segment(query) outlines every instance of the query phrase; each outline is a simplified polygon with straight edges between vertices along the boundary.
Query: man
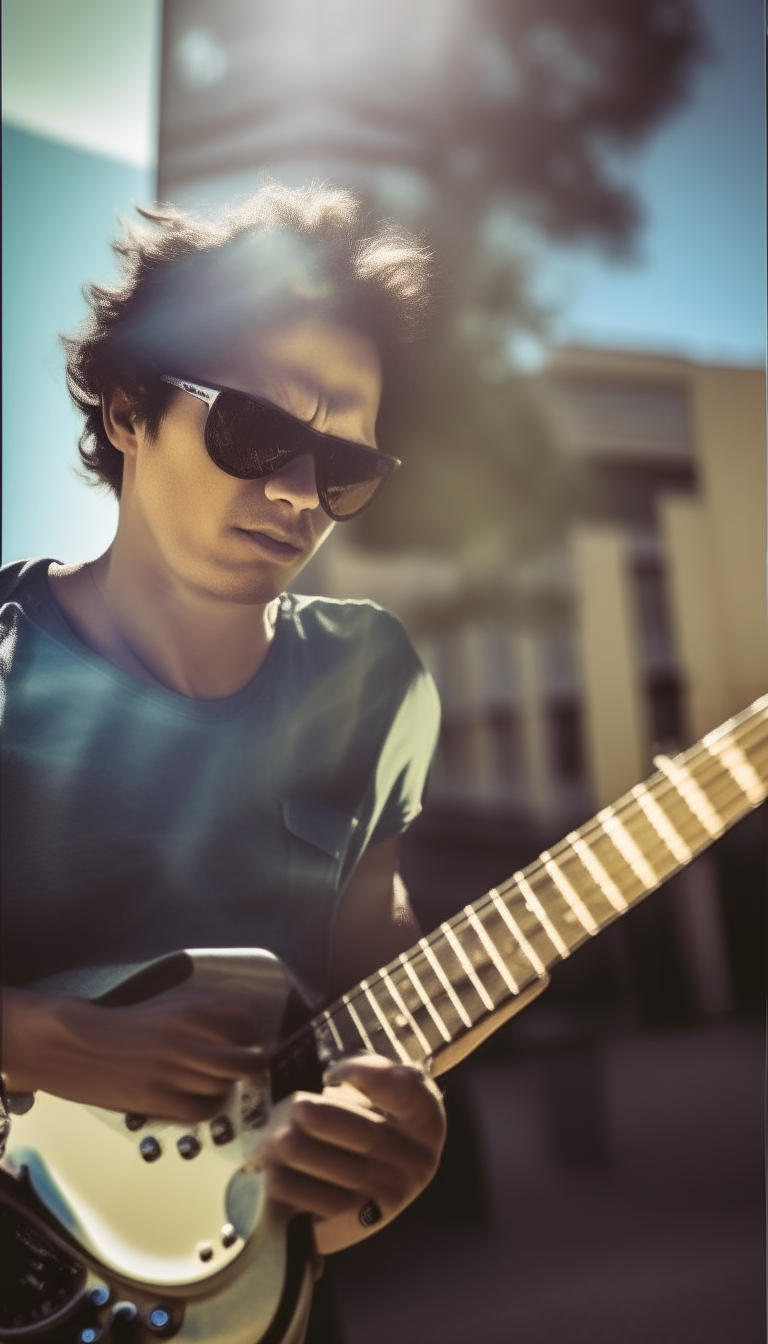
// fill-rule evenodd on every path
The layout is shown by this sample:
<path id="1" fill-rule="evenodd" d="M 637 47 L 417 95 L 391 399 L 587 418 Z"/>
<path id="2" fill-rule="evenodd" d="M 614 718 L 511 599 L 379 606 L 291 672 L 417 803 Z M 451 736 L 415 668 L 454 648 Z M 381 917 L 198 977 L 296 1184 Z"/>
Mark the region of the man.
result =
<path id="1" fill-rule="evenodd" d="M 214 1115 L 230 1083 L 252 1071 L 260 1033 L 249 1002 L 229 997 L 215 1006 L 194 996 L 112 1009 L 34 992 L 33 982 L 74 965 L 135 963 L 183 947 L 265 946 L 280 956 L 317 1000 L 334 996 L 413 943 L 420 934 L 397 869 L 397 839 L 417 813 L 437 732 L 435 690 L 396 621 L 370 603 L 340 603 L 286 595 L 286 590 L 338 521 L 367 507 L 395 464 L 376 447 L 381 386 L 424 305 L 426 258 L 411 240 L 389 230 L 366 238 L 352 197 L 315 187 L 296 193 L 273 186 L 210 223 L 165 207 L 144 212 L 150 227 L 128 233 L 117 246 L 124 268 L 120 285 L 91 288 L 89 325 L 67 343 L 69 387 L 86 420 L 80 451 L 86 471 L 121 500 L 117 533 L 106 553 L 85 565 L 38 561 L 7 566 L 3 574 L 5 1006 L 4 1075 L 8 1091 L 44 1090 L 83 1103 L 195 1121 Z M 445 1130 L 440 1093 L 416 1070 L 358 1056 L 334 1067 L 322 1094 L 294 1096 L 262 1156 L 274 1196 L 313 1215 L 321 1254 L 347 1246 L 371 1233 L 371 1208 L 382 1227 L 419 1193 L 436 1169 Z"/>

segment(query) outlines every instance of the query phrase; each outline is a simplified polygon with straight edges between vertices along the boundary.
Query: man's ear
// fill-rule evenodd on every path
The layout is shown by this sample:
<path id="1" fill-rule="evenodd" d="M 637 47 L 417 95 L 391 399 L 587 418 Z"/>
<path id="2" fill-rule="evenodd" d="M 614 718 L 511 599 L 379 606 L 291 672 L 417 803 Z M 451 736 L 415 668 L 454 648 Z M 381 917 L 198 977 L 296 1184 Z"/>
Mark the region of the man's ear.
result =
<path id="1" fill-rule="evenodd" d="M 137 425 L 135 408 L 127 394 L 120 388 L 116 388 L 102 398 L 102 414 L 105 431 L 112 445 L 124 454 L 135 456 L 137 449 Z"/>

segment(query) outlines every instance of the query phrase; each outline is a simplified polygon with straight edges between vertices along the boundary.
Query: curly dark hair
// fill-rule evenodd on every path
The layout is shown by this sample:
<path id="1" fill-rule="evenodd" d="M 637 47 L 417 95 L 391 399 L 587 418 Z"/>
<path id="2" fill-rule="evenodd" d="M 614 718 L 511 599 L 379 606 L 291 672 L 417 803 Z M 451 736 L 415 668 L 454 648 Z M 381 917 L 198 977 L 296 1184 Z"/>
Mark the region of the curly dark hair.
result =
<path id="1" fill-rule="evenodd" d="M 353 193 L 316 183 L 294 190 L 271 182 L 242 202 L 222 208 L 210 219 L 164 204 L 136 208 L 142 222 L 121 221 L 122 233 L 113 244 L 122 274 L 116 285 L 87 285 L 83 291 L 91 312 L 78 333 L 64 337 L 68 391 L 86 421 L 78 446 L 86 480 L 109 488 L 119 499 L 124 458 L 107 437 L 101 412 L 104 401 L 118 387 L 129 397 L 135 415 L 151 437 L 156 436 L 174 389 L 158 380 L 163 373 L 192 377 L 205 356 L 228 349 L 245 327 L 311 311 L 343 320 L 374 340 L 383 363 L 385 397 L 405 348 L 422 329 L 427 310 L 432 259 L 422 242 L 389 222 L 371 227 Z"/>

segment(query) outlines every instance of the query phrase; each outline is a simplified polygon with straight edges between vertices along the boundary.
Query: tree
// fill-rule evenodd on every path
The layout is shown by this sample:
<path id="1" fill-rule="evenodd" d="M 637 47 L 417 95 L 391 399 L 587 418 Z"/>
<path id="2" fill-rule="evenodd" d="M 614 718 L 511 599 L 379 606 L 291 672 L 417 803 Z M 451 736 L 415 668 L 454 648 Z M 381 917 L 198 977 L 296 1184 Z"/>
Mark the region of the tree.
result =
<path id="1" fill-rule="evenodd" d="M 284 180 L 303 180 L 309 172 L 355 186 L 380 213 L 382 206 L 432 238 L 441 279 L 440 298 L 422 377 L 396 388 L 387 444 L 407 461 L 372 510 L 354 525 L 358 543 L 379 549 L 428 548 L 461 557 L 491 591 L 495 576 L 558 538 L 583 500 L 585 485 L 561 456 L 526 381 L 514 373 L 507 355 L 510 334 L 521 328 L 543 333 L 547 319 L 530 300 L 525 266 L 514 243 L 514 225 L 521 219 L 552 239 L 593 243 L 615 253 L 630 252 L 642 219 L 641 205 L 621 175 L 622 162 L 687 95 L 695 70 L 709 49 L 692 0 L 273 0 L 165 0 L 159 179 L 161 196 L 210 178 L 237 180 L 241 191 L 265 167 Z M 493 222 L 498 246 L 488 241 Z"/>
<path id="2" fill-rule="evenodd" d="M 401 208 L 430 215 L 434 225 L 449 208 L 461 217 L 506 201 L 553 237 L 594 240 L 613 248 L 628 245 L 638 225 L 640 206 L 617 172 L 617 163 L 684 99 L 697 65 L 708 49 L 693 0 L 419 0 L 165 0 L 158 193 L 164 198 L 199 181 L 291 167 L 373 184 L 384 168 L 414 175 L 427 189 L 402 195 Z"/>

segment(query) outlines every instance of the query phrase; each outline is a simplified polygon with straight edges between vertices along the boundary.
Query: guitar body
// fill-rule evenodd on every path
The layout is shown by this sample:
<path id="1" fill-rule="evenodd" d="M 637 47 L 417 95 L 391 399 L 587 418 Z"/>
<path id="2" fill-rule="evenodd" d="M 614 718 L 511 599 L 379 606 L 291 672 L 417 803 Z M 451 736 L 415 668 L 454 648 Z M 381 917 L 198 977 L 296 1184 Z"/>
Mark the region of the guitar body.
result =
<path id="1" fill-rule="evenodd" d="M 301 1340 L 311 1297 L 311 1239 L 306 1219 L 291 1227 L 291 1211 L 266 1197 L 263 1174 L 255 1168 L 271 1111 L 270 1078 L 265 1072 L 232 1087 L 225 1109 L 210 1122 L 194 1125 L 120 1114 L 37 1092 L 28 1110 L 14 1116 L 2 1168 L 15 1179 L 19 1194 L 44 1222 L 47 1215 L 88 1271 L 65 1307 L 54 1312 L 58 1322 L 81 1317 L 85 1299 L 97 1283 L 111 1290 L 104 1321 L 117 1302 L 134 1303 L 148 1333 L 229 1344 L 252 1344 L 269 1336 L 273 1323 L 279 1326 L 276 1340 Z M 259 950 L 179 953 L 139 968 L 79 972 L 37 985 L 38 990 L 79 995 L 109 1006 L 192 990 L 214 994 L 246 994 L 256 1001 L 266 1049 L 276 1046 L 293 987 L 277 957 Z M 53 1319 L 16 1326 L 11 1305 L 0 1308 L 0 1339 L 47 1338 Z M 163 1330 L 152 1329 L 152 1311 L 165 1313 L 169 1318 Z M 23 1110 L 26 1101 L 16 1098 L 15 1110 Z M 138 1323 L 130 1339 L 141 1338 Z"/>

